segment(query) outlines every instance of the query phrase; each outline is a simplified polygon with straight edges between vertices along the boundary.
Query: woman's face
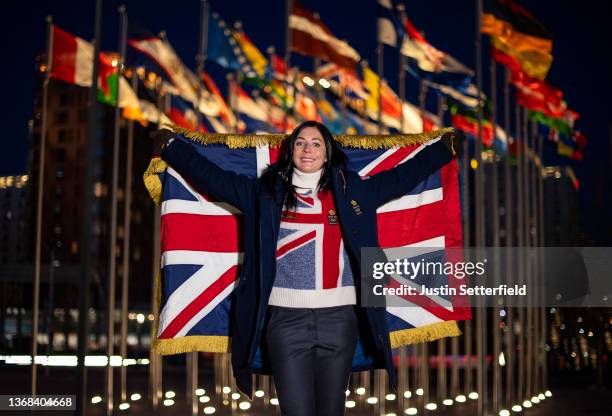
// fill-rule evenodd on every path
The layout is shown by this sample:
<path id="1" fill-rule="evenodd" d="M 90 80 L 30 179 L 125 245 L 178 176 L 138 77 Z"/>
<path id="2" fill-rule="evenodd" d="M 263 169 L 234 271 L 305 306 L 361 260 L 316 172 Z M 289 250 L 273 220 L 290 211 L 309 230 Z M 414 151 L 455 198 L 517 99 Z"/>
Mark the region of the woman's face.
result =
<path id="1" fill-rule="evenodd" d="M 293 154 L 293 162 L 295 167 L 302 172 L 309 173 L 315 172 L 322 168 L 323 165 L 326 161 L 326 146 L 323 138 L 319 130 L 315 127 L 305 127 L 300 132 L 294 143 Z"/>

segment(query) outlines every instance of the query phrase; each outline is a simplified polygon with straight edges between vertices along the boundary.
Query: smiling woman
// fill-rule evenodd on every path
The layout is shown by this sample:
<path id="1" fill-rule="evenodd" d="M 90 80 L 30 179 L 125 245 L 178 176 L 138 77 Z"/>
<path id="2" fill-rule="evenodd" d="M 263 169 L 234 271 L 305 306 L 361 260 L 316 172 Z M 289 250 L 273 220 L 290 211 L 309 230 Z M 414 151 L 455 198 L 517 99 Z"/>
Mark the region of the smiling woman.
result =
<path id="1" fill-rule="evenodd" d="M 312 173 L 321 169 L 323 165 L 327 160 L 326 155 L 326 147 L 321 132 L 315 127 L 305 127 L 300 133 L 294 144 L 294 150 L 293 161 L 296 168 L 302 172 L 307 173 Z"/>

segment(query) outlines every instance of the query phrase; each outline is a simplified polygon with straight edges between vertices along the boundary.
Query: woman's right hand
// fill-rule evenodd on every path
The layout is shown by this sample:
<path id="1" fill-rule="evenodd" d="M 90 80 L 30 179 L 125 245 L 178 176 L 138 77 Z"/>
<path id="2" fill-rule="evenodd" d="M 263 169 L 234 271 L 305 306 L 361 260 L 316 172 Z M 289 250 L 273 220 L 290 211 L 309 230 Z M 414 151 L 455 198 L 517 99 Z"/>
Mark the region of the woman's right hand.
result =
<path id="1" fill-rule="evenodd" d="M 166 129 L 161 129 L 154 132 L 150 135 L 153 140 L 154 146 L 154 154 L 153 152 L 154 157 L 160 157 L 165 147 L 175 138 L 176 134 L 172 130 Z"/>

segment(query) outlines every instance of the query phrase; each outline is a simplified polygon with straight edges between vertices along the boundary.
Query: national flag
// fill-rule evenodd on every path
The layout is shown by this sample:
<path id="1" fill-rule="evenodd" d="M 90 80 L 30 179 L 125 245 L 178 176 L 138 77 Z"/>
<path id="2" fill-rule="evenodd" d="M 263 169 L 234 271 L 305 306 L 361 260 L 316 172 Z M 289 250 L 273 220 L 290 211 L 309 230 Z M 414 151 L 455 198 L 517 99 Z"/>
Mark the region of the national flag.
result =
<path id="1" fill-rule="evenodd" d="M 502 43 L 499 39 L 492 37 L 491 42 L 493 52 L 493 56 L 496 61 L 506 66 L 515 71 L 520 70 L 531 76 L 542 80 L 545 79 L 552 63 L 553 58 L 551 54 L 544 54 L 539 52 L 529 51 L 525 51 L 519 52 Z"/>
<path id="2" fill-rule="evenodd" d="M 482 23 L 481 32 L 490 36 L 498 38 L 501 42 L 513 49 L 520 52 L 525 51 L 538 51 L 544 53 L 548 53 L 552 52 L 552 35 L 548 29 L 530 13 L 517 3 L 512 0 L 484 0 L 483 6 Z"/>
<path id="3" fill-rule="evenodd" d="M 217 201 L 201 193 L 175 171 L 154 159 L 145 176 L 145 182 L 152 196 L 161 198 L 161 223 L 162 277 L 158 286 L 161 300 L 159 318 L 155 323 L 153 349 L 161 355 L 192 351 L 227 352 L 229 348 L 229 322 L 233 299 L 232 292 L 236 286 L 240 267 L 244 259 L 241 244 L 241 212 L 229 204 Z M 461 220 L 457 162 L 453 161 L 431 175 L 405 195 L 380 207 L 377 211 L 380 246 L 388 252 L 394 248 L 416 246 L 442 249 L 462 246 Z M 469 309 L 458 307 L 455 298 L 419 296 L 404 300 L 406 307 L 387 307 L 387 318 L 392 348 L 419 341 L 426 341 L 459 334 L 454 319 L 469 319 Z M 258 177 L 267 166 L 278 159 L 278 149 L 267 145 L 231 149 L 223 144 L 200 145 L 194 142 L 194 150 L 223 168 L 251 177 Z M 364 177 L 386 170 L 413 157 L 424 145 L 408 146 L 373 150 L 343 147 L 348 157 L 349 167 Z"/>
<path id="4" fill-rule="evenodd" d="M 192 104 L 184 100 L 179 96 L 170 94 L 170 99 L 169 101 L 170 107 L 167 111 L 168 115 L 174 124 L 186 129 L 193 130 L 197 129 L 198 116 L 193 107 Z M 202 126 L 202 131 L 207 131 Z"/>
<path id="5" fill-rule="evenodd" d="M 49 77 L 61 80 L 68 83 L 90 88 L 92 81 L 94 48 L 92 44 L 53 25 L 52 30 L 53 43 L 51 54 L 51 70 Z M 99 58 L 98 81 L 98 101 L 114 106 L 117 106 L 117 82 L 119 86 L 119 107 L 123 109 L 122 113 L 125 118 L 136 120 L 142 120 L 142 115 L 136 95 L 125 79 L 118 72 L 119 55 L 100 51 Z"/>
<path id="6" fill-rule="evenodd" d="M 377 18 L 378 42 L 394 47 L 401 45 L 401 41 L 403 37 L 403 31 L 401 27 L 401 23 L 398 18 L 397 15 L 393 9 L 393 0 L 377 0 Z"/>
<path id="7" fill-rule="evenodd" d="M 136 33 L 133 38 L 129 39 L 128 43 L 132 48 L 140 53 L 145 60 L 134 57 L 134 64 L 139 64 L 148 68 L 153 64 L 153 69 L 158 68 L 163 72 L 161 76 L 168 80 L 177 89 L 176 93 L 181 96 L 184 100 L 191 102 L 203 114 L 211 116 L 219 116 L 221 110 L 218 102 L 210 93 L 206 88 L 202 88 L 202 84 L 194 72 L 189 69 L 182 61 L 168 41 L 152 35 L 144 33 Z"/>
<path id="8" fill-rule="evenodd" d="M 390 127 L 400 130 L 400 121 L 402 109 L 402 105 L 401 101 L 397 95 L 388 85 L 386 81 L 380 82 L 379 76 L 367 66 L 362 66 L 361 70 L 363 75 L 364 84 L 368 89 L 371 92 L 366 100 L 366 110 L 370 118 L 378 121 L 379 95 L 382 106 L 382 123 Z"/>
<path id="9" fill-rule="evenodd" d="M 478 137 L 478 133 L 479 129 L 477 111 L 465 107 L 458 102 L 450 98 L 447 98 L 447 104 L 451 115 L 452 125 L 456 128 L 474 137 Z M 482 142 L 487 146 L 491 146 L 495 137 L 493 125 L 489 118 L 490 118 L 489 104 L 487 102 L 483 108 L 482 127 Z"/>
<path id="10" fill-rule="evenodd" d="M 552 62 L 552 36 L 546 27 L 520 5 L 511 0 L 485 0 L 483 4 L 483 11 L 481 32 L 490 36 L 494 47 L 507 55 L 514 57 L 520 64 L 525 72 L 540 79 L 545 79 Z"/>
<path id="11" fill-rule="evenodd" d="M 229 84 L 232 106 L 238 118 L 238 133 L 275 133 L 276 129 L 268 122 L 268 114 L 250 97 L 248 93 L 239 86 L 237 82 L 234 81 Z"/>
<path id="12" fill-rule="evenodd" d="M 208 27 L 207 50 L 206 49 L 207 60 L 214 62 L 226 69 L 235 71 L 243 69 L 242 64 L 238 58 L 238 46 L 232 35 L 232 30 L 228 28 L 226 22 L 215 12 L 209 13 Z"/>
<path id="13" fill-rule="evenodd" d="M 406 34 L 403 38 L 401 49 L 401 53 L 410 58 L 409 65 L 410 72 L 419 79 L 424 78 L 439 84 L 454 86 L 466 86 L 471 82 L 474 72 L 449 54 L 438 49 L 429 43 L 421 33 L 417 30 L 408 17 L 404 18 L 403 26 Z"/>
<path id="14" fill-rule="evenodd" d="M 267 79 L 268 61 L 265 57 L 243 31 L 234 31 L 233 36 L 249 64 L 256 76 Z M 246 75 L 251 76 L 248 72 Z"/>
<path id="15" fill-rule="evenodd" d="M 333 63 L 328 63 L 317 68 L 317 75 L 322 78 L 335 81 L 340 85 L 345 96 L 365 100 L 370 93 L 356 72 L 352 69 L 341 67 Z"/>
<path id="16" fill-rule="evenodd" d="M 346 42 L 339 39 L 324 25 L 322 21 L 311 12 L 298 6 L 294 5 L 289 18 L 289 27 L 291 31 L 291 41 L 290 48 L 292 51 L 307 55 L 318 57 L 326 61 L 333 62 L 344 67 L 353 67 L 360 59 L 360 55 Z"/>

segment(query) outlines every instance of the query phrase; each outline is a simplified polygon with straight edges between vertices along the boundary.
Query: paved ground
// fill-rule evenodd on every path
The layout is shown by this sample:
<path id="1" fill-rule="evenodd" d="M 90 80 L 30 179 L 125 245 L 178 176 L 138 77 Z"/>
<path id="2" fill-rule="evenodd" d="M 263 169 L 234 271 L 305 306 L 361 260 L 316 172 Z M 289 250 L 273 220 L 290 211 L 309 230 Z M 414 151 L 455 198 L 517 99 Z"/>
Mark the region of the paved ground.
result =
<path id="1" fill-rule="evenodd" d="M 589 385 L 587 380 L 567 376 L 550 382 L 553 397 L 521 414 L 528 416 L 612 416 L 612 390 Z M 147 401 L 147 378 L 146 368 L 138 368 L 130 367 L 128 371 L 128 393 L 139 392 L 144 397 L 140 401 L 132 402 L 129 410 L 117 414 L 134 415 L 186 415 L 191 414 L 184 402 L 185 377 L 181 369 L 169 370 L 164 373 L 164 391 L 171 389 L 176 392 L 175 405 L 168 407 L 162 406 L 154 413 Z M 53 368 L 47 375 L 44 368 L 40 372 L 39 390 L 41 394 L 74 394 L 75 389 L 72 369 Z M 0 394 L 27 394 L 29 390 L 29 367 L 21 367 L 0 365 Z M 279 415 L 278 411 L 263 405 L 262 399 L 255 399 L 250 410 L 244 411 L 217 403 L 215 415 Z M 435 411 L 427 411 L 427 415 L 446 416 L 477 416 L 475 401 L 462 404 L 456 404 L 448 408 L 438 404 L 439 408 Z M 94 368 L 89 370 L 89 397 L 103 392 L 104 375 L 103 370 Z M 354 409 L 347 409 L 346 416 L 372 416 L 381 414 L 375 405 L 370 405 L 358 400 Z M 94 405 L 90 403 L 88 409 L 88 415 L 96 416 L 104 414 L 103 404 Z M 202 387 L 209 391 L 213 390 L 211 376 L 201 375 Z M 403 413 L 397 409 L 395 402 L 387 402 L 386 414 L 395 413 L 399 416 Z M 37 412 L 36 414 L 48 414 L 54 416 L 65 414 L 64 412 Z M 1 416 L 12 414 L 24 416 L 24 412 L 0 412 Z M 203 414 L 204 405 L 201 405 L 199 414 Z M 118 372 L 115 380 L 118 385 Z"/>

